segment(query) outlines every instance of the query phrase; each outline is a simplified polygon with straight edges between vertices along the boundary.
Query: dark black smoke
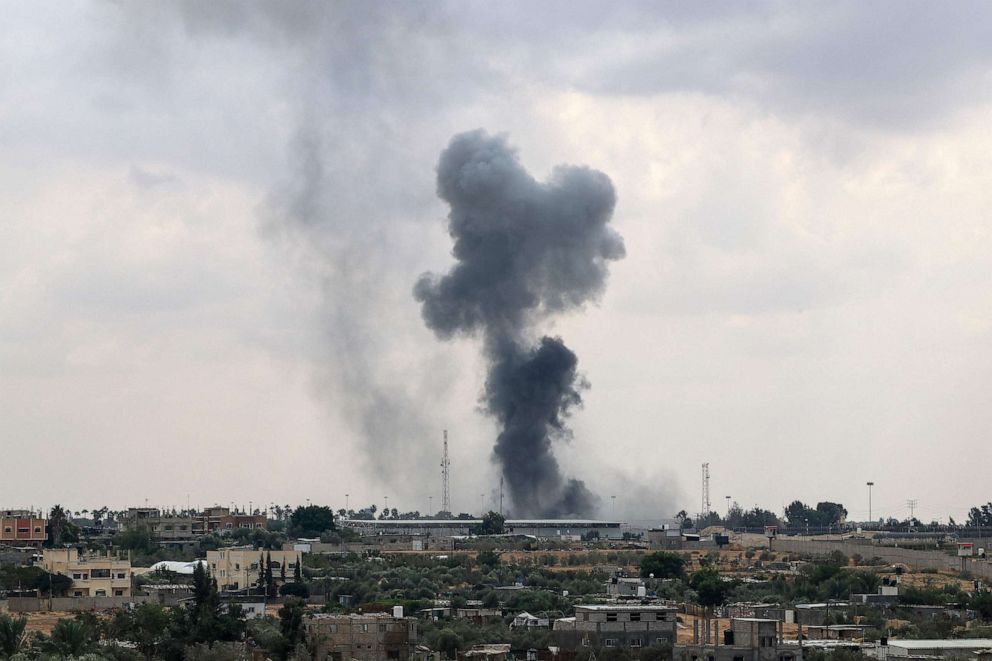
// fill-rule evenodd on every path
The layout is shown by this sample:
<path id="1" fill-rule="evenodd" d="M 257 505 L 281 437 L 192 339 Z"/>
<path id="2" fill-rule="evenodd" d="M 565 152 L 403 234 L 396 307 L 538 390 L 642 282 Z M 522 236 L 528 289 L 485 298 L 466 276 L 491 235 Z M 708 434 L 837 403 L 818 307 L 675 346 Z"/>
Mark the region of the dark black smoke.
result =
<path id="1" fill-rule="evenodd" d="M 581 401 L 580 390 L 587 386 L 577 373 L 577 357 L 557 338 L 536 338 L 535 325 L 549 314 L 580 306 L 603 292 L 608 271 L 606 262 L 624 257 L 623 239 L 608 226 L 617 198 L 608 176 L 586 167 L 557 166 L 545 184 L 527 174 L 503 136 L 491 136 L 481 130 L 456 135 L 440 157 L 438 168 L 438 195 L 450 205 L 449 232 L 454 240 L 453 254 L 457 262 L 445 276 L 422 275 L 413 290 L 427 324 L 440 337 L 481 332 L 490 365 L 483 402 L 502 428 L 493 453 L 503 472 L 516 516 L 589 516 L 597 500 L 579 480 L 563 477 L 551 443 L 570 434 L 563 420 Z"/>

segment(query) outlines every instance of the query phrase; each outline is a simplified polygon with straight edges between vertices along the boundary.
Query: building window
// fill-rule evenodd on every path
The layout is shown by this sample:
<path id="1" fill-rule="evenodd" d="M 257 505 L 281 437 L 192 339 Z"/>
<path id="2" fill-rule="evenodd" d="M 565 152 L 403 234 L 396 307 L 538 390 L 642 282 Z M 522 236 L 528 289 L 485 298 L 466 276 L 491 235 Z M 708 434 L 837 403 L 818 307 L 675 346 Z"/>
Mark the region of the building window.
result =
<path id="1" fill-rule="evenodd" d="M 368 624 L 362 624 L 362 631 L 363 633 L 367 633 L 368 631 Z"/>
<path id="2" fill-rule="evenodd" d="M 126 573 L 118 573 L 117 576 L 118 579 L 126 579 L 127 576 Z"/>
<path id="3" fill-rule="evenodd" d="M 589 638 L 583 638 L 582 642 L 582 646 L 587 647 L 591 646 L 590 645 L 590 641 Z"/>
<path id="4" fill-rule="evenodd" d="M 10 526 L 6 526 L 5 528 L 4 526 L 4 533 L 10 534 L 11 532 L 12 534 L 12 529 Z"/>
<path id="5" fill-rule="evenodd" d="M 95 592 L 95 596 L 100 597 L 105 597 L 106 595 L 106 590 L 100 589 Z"/>
<path id="6" fill-rule="evenodd" d="M 604 647 L 609 648 L 617 647 L 616 646 L 617 641 L 618 640 L 609 638 L 610 639 L 604 639 Z"/>
<path id="7" fill-rule="evenodd" d="M 40 534 L 42 530 L 41 529 L 40 527 L 35 527 L 34 531 L 36 534 Z"/>
<path id="8" fill-rule="evenodd" d="M 635 638 L 630 640 L 630 646 L 633 647 L 638 647 L 638 648 L 642 646 L 642 640 L 639 638 Z"/>
<path id="9" fill-rule="evenodd" d="M 114 596 L 123 596 L 123 590 L 121 589 L 115 589 L 114 592 Z"/>
<path id="10" fill-rule="evenodd" d="M 618 619 L 618 614 L 614 612 L 615 613 L 607 613 L 606 616 L 606 621 L 609 622 L 616 622 Z"/>
<path id="11" fill-rule="evenodd" d="M 81 580 L 82 578 L 82 574 L 77 572 L 74 572 L 71 577 L 75 580 Z"/>
<path id="12" fill-rule="evenodd" d="M 639 612 L 634 612 L 630 613 L 630 621 L 633 622 L 637 622 L 641 621 L 641 613 Z"/>

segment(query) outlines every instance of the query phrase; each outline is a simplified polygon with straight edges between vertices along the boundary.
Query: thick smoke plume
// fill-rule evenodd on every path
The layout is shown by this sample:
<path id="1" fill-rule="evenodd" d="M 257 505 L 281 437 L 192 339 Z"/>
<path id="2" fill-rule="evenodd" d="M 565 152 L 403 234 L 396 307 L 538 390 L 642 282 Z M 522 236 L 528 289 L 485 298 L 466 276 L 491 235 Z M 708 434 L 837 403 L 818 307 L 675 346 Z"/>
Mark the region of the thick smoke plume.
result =
<path id="1" fill-rule="evenodd" d="M 442 339 L 458 333 L 481 333 L 490 366 L 483 401 L 487 410 L 502 426 L 493 452 L 508 485 L 515 515 L 548 517 L 591 514 L 597 500 L 580 480 L 565 478 L 553 453 L 553 441 L 570 436 L 564 420 L 581 401 L 580 391 L 588 385 L 577 373 L 577 356 L 558 338 L 538 336 L 535 327 L 550 315 L 575 308 L 600 295 L 606 283 L 608 261 L 624 257 L 623 239 L 608 226 L 617 198 L 607 175 L 587 167 L 557 166 L 547 182 L 538 182 L 528 174 L 503 136 L 491 136 L 481 130 L 456 135 L 439 158 L 437 194 L 450 205 L 449 227 L 456 263 L 445 276 L 423 274 L 413 290 L 427 324 Z"/>

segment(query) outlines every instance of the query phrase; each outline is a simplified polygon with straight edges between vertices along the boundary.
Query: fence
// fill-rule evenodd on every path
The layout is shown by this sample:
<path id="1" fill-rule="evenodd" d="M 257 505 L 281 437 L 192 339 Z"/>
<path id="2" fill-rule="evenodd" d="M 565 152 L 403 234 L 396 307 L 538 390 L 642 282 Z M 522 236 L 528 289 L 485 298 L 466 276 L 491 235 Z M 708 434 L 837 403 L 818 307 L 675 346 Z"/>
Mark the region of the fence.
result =
<path id="1" fill-rule="evenodd" d="M 772 544 L 773 550 L 810 555 L 827 555 L 837 550 L 847 556 L 857 554 L 866 559 L 876 557 L 886 562 L 903 564 L 918 569 L 953 570 L 964 571 L 992 580 L 992 565 L 987 560 L 955 556 L 937 551 L 923 551 L 886 546 L 840 541 L 818 541 L 802 539 L 776 538 Z"/>

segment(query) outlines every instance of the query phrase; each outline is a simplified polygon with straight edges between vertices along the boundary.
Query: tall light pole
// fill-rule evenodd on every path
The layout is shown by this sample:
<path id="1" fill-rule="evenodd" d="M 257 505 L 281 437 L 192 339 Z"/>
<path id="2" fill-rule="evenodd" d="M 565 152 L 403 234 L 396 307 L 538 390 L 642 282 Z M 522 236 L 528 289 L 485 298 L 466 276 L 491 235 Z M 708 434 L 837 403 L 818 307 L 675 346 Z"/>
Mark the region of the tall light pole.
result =
<path id="1" fill-rule="evenodd" d="M 727 503 L 727 514 L 729 520 L 730 510 L 730 505 L 731 497 L 732 496 L 729 495 L 725 496 Z"/>
<path id="2" fill-rule="evenodd" d="M 611 514 L 611 518 L 616 519 L 615 510 L 616 497 L 615 495 L 611 495 L 612 507 Z"/>
<path id="3" fill-rule="evenodd" d="M 874 485 L 874 481 L 868 481 L 866 484 L 868 488 L 868 520 L 870 524 L 872 521 L 872 503 L 871 496 L 872 488 Z"/>
<path id="4" fill-rule="evenodd" d="M 429 516 L 433 516 L 432 500 L 432 496 L 430 494 L 428 497 L 428 509 L 427 513 Z"/>

